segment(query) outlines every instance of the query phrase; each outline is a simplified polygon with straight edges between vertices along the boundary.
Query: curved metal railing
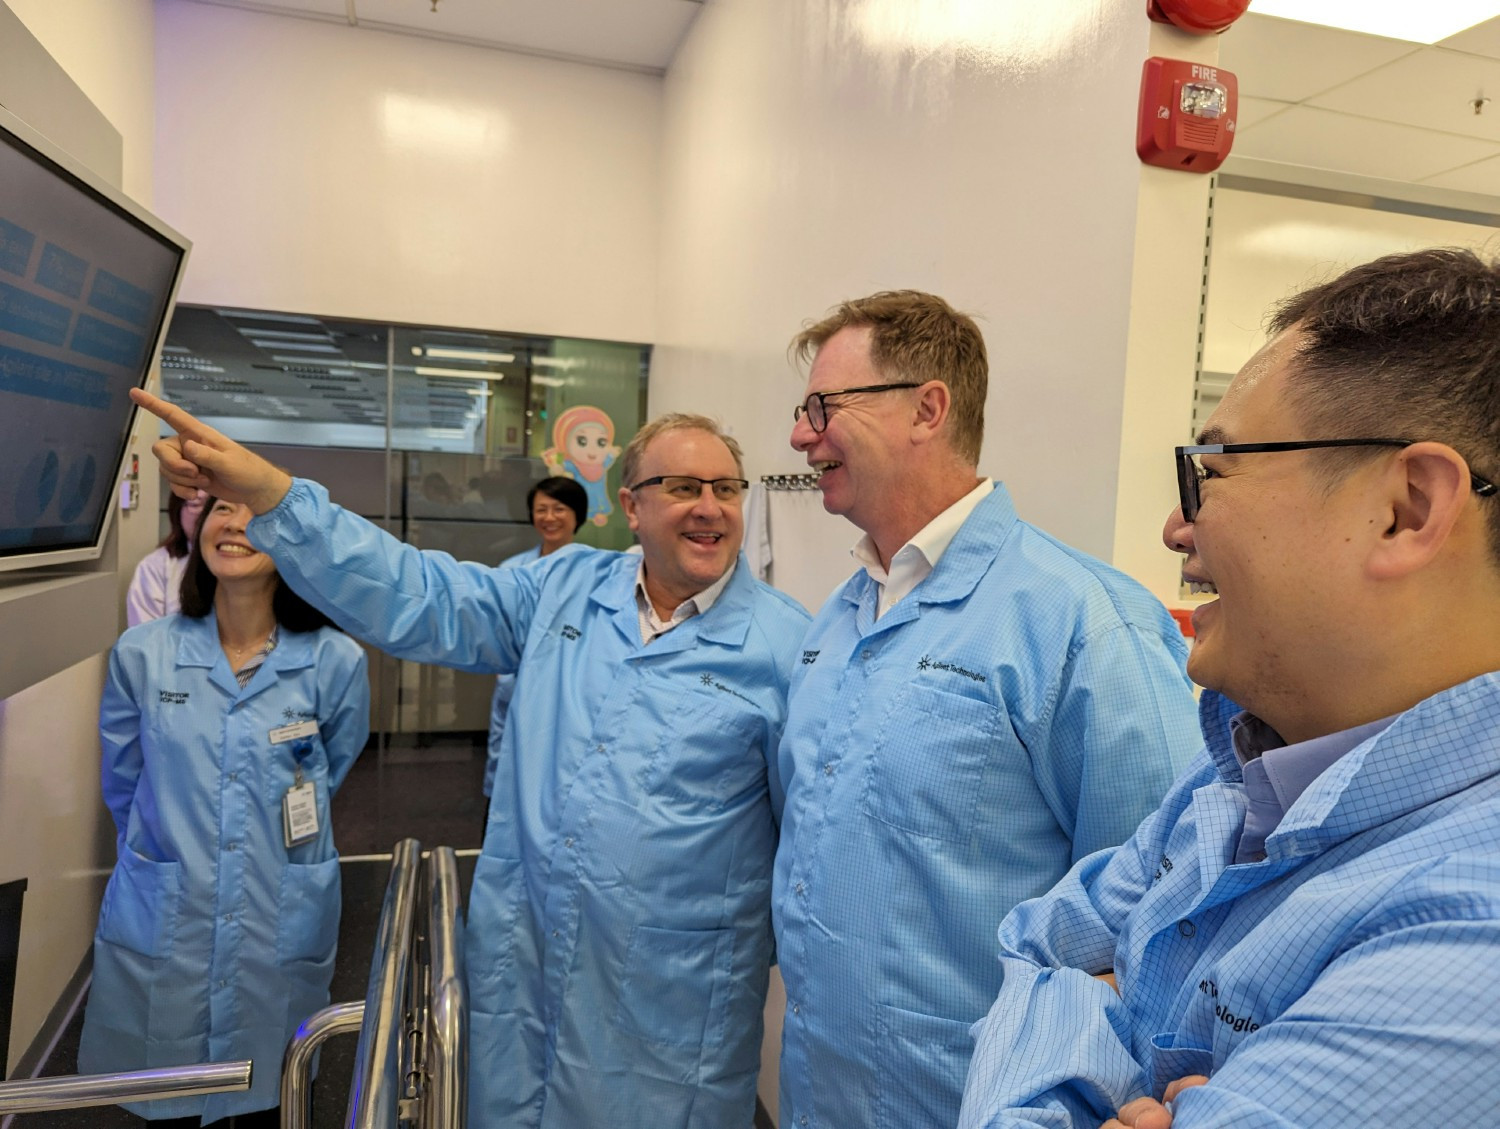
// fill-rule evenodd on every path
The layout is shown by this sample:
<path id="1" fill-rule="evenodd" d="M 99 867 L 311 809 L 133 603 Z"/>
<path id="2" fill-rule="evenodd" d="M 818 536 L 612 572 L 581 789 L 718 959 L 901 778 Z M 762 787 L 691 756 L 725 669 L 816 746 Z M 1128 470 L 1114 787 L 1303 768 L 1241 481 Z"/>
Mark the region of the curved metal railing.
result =
<path id="1" fill-rule="evenodd" d="M 333 1036 L 360 1031 L 365 1010 L 364 1001 L 333 1004 L 319 1011 L 302 1023 L 288 1045 L 284 1060 L 280 1091 L 281 1129 L 311 1129 L 311 1073 L 313 1056 L 321 1045 Z"/>

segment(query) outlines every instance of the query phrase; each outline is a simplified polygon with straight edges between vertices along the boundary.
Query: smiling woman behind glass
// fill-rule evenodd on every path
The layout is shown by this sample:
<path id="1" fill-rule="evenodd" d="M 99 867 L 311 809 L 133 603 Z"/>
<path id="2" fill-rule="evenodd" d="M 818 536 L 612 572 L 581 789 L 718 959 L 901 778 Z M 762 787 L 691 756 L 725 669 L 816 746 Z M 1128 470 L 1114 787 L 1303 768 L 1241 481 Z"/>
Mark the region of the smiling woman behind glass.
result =
<path id="1" fill-rule="evenodd" d="M 249 508 L 209 498 L 189 555 L 182 588 L 182 614 L 128 629 L 112 652 L 100 716 L 103 795 L 116 825 L 118 860 L 104 896 L 94 947 L 94 972 L 79 1058 L 80 1072 L 95 1073 L 238 1059 L 254 1060 L 252 1090 L 126 1106 L 143 1117 L 206 1124 L 232 1117 L 236 1126 L 275 1126 L 282 1052 L 301 1021 L 328 1003 L 340 912 L 339 863 L 331 835 L 329 801 L 366 742 L 370 694 L 362 649 L 283 584 L 271 560 L 246 539 Z"/>

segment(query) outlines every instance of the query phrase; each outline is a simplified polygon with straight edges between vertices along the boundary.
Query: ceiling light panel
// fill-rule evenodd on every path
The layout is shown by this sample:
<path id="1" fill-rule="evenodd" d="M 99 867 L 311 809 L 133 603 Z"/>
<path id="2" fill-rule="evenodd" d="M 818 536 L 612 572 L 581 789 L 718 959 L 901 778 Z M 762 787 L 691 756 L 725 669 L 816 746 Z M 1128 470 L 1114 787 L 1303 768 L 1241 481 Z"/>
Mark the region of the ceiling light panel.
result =
<path id="1" fill-rule="evenodd" d="M 1495 0 L 1431 0 L 1425 3 L 1373 2 L 1369 0 L 1252 0 L 1250 10 L 1255 13 L 1419 43 L 1432 44 L 1496 16 Z"/>

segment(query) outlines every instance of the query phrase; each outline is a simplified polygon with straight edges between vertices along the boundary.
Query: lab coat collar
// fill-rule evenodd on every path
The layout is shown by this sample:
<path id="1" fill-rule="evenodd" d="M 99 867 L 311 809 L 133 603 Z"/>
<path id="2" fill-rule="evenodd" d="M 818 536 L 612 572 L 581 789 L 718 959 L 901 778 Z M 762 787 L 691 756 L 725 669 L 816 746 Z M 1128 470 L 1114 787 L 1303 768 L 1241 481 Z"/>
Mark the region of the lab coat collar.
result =
<path id="1" fill-rule="evenodd" d="M 293 633 L 283 629 L 278 632 L 278 644 L 263 661 L 264 675 L 259 671 L 242 691 L 223 653 L 218 637 L 216 613 L 212 611 L 200 619 L 181 616 L 182 631 L 175 664 L 181 667 L 199 667 L 208 669 L 210 682 L 234 698 L 249 698 L 273 684 L 277 675 L 284 671 L 300 670 L 313 665 L 315 633 Z"/>
<path id="2" fill-rule="evenodd" d="M 967 599 L 1003 550 L 1004 544 L 1017 523 L 1016 511 L 1004 485 L 996 480 L 991 492 L 975 507 L 946 548 L 933 570 L 916 588 L 877 621 L 874 617 L 878 594 L 875 581 L 861 569 L 843 589 L 843 599 L 857 607 L 856 621 L 862 634 L 878 629 L 886 629 L 917 618 L 923 605 L 952 604 Z"/>
<path id="3" fill-rule="evenodd" d="M 675 653 L 693 646 L 700 640 L 731 646 L 741 646 L 747 635 L 756 582 L 742 552 L 737 558 L 730 580 L 710 609 L 687 620 L 640 650 L 642 655 Z M 636 565 L 632 556 L 630 568 L 620 567 L 593 591 L 590 600 L 611 610 L 611 620 L 620 632 L 640 647 L 640 628 L 635 593 Z"/>

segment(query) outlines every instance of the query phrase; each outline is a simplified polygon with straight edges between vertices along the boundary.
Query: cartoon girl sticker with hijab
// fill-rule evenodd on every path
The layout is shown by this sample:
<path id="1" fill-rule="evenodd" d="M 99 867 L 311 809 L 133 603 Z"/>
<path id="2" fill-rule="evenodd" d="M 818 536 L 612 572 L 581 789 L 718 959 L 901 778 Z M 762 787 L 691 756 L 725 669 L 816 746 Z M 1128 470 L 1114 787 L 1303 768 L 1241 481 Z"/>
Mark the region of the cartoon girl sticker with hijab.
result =
<path id="1" fill-rule="evenodd" d="M 553 426 L 553 446 L 542 453 L 543 460 L 554 473 L 572 477 L 584 488 L 589 504 L 589 520 L 599 526 L 605 525 L 613 508 L 609 495 L 606 473 L 621 452 L 613 443 L 615 429 L 611 418 L 600 409 L 590 406 L 573 406 L 560 414 Z"/>

